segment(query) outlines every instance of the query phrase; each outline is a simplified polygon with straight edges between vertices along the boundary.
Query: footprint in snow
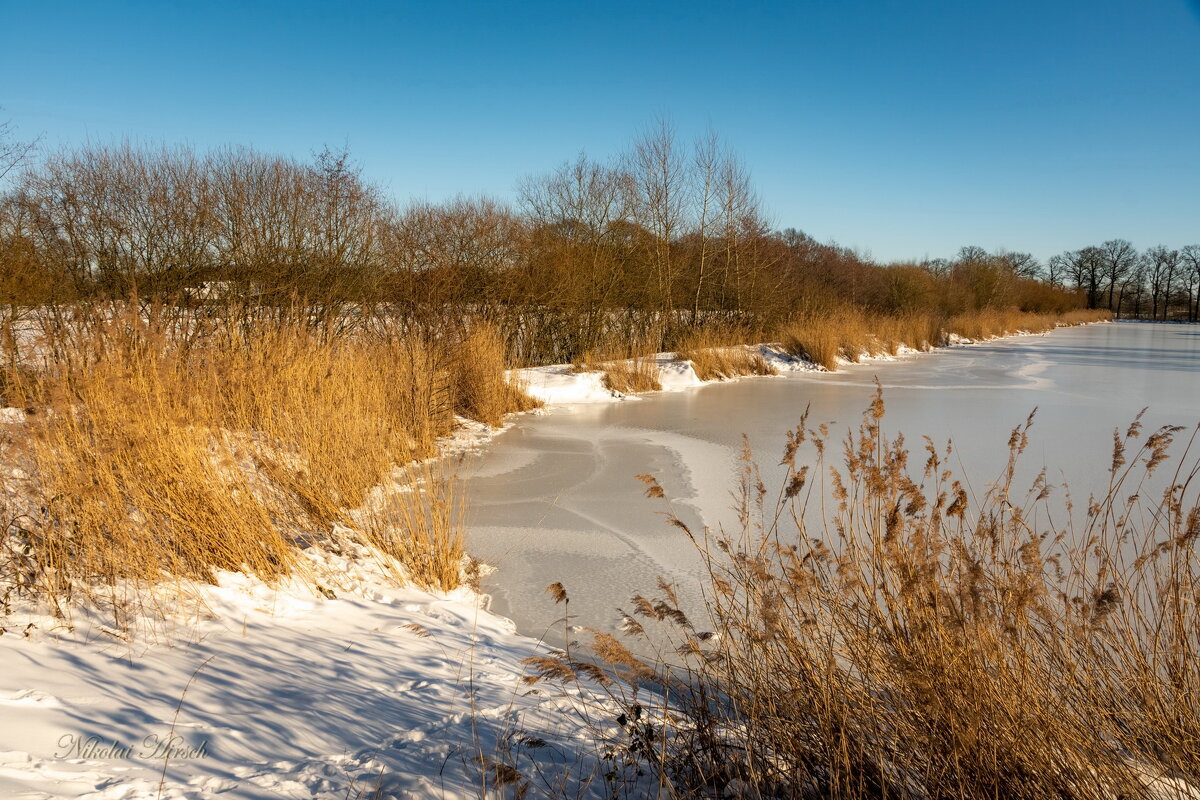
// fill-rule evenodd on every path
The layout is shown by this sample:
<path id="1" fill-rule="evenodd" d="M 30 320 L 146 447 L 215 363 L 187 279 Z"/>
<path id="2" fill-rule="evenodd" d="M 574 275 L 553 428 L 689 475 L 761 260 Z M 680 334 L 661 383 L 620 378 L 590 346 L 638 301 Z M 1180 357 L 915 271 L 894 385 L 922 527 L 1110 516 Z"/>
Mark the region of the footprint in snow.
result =
<path id="1" fill-rule="evenodd" d="M 35 689 L 24 689 L 6 696 L 0 696 L 0 704 L 19 706 L 37 705 L 46 708 L 55 708 L 62 707 L 62 702 L 56 697 Z"/>

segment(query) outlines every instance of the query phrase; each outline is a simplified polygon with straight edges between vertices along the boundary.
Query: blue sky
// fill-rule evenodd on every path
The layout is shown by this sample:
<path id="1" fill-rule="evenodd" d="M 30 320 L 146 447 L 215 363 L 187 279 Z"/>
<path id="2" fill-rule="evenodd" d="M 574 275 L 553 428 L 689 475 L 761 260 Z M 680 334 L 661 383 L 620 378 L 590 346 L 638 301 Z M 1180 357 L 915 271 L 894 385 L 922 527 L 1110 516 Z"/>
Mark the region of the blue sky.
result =
<path id="1" fill-rule="evenodd" d="M 1120 236 L 1140 246 L 1200 242 L 1200 0 L 1071 0 L 737 3 L 694 2 L 348 3 L 287 2 L 87 3 L 0 1 L 0 116 L 51 147 L 124 138 L 196 145 L 249 144 L 265 151 L 305 156 L 325 143 L 348 144 L 368 175 L 398 198 L 440 199 L 462 192 L 510 198 L 519 177 L 548 170 L 582 150 L 600 159 L 615 154 L 658 117 L 668 117 L 685 139 L 712 127 L 743 156 L 775 224 L 862 249 L 883 260 L 950 255 L 964 243 L 1033 251 L 1038 257 Z"/>

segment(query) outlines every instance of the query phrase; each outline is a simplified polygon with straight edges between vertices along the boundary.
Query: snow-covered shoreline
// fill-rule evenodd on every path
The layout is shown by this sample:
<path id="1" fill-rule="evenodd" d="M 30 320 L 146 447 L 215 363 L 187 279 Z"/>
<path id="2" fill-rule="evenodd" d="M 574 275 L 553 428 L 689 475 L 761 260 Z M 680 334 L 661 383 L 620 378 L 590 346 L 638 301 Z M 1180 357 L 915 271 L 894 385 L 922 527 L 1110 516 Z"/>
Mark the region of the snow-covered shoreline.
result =
<path id="1" fill-rule="evenodd" d="M 526 685 L 523 658 L 549 653 L 541 643 L 516 634 L 512 622 L 482 610 L 477 594 L 466 588 L 442 595 L 389 585 L 370 557 L 352 558 L 311 551 L 324 591 L 299 581 L 273 588 L 242 574 L 222 573 L 216 586 L 193 587 L 204 610 L 197 618 L 179 614 L 151 635 L 128 639 L 96 616 L 79 612 L 69 626 L 54 618 L 25 616 L 0 639 L 0 796 L 7 798 L 268 798 L 293 797 L 476 798 L 482 796 L 487 763 L 511 764 L 530 780 L 585 784 L 598 769 L 596 737 L 618 736 L 617 710 L 600 688 L 584 683 L 552 689 Z M 581 796 L 605 796 L 600 785 Z"/>
<path id="2" fill-rule="evenodd" d="M 481 797 L 485 759 L 511 762 L 526 779 L 571 784 L 570 796 L 608 796 L 600 771 L 601 740 L 619 741 L 618 708 L 600 687 L 577 683 L 565 694 L 526 684 L 524 658 L 548 652 L 544 644 L 517 634 L 511 621 L 483 610 L 483 598 L 466 588 L 443 595 L 394 586 L 369 554 L 335 555 L 314 549 L 305 552 L 319 581 L 292 581 L 273 588 L 240 573 L 222 573 L 215 586 L 186 586 L 191 603 L 179 604 L 169 592 L 144 613 L 167 621 L 132 638 L 99 615 L 80 610 L 67 621 L 28 610 L 4 618 L 0 650 L 0 796 L 34 798 L 396 797 Z M 620 402 L 634 397 L 605 389 L 600 372 L 575 372 L 569 364 L 514 370 L 509 376 L 546 405 L 538 414 L 574 403 Z M 704 386 L 689 363 L 661 353 L 654 359 L 665 392 Z M 466 423 L 441 446 L 447 455 L 480 447 L 504 429 Z M 770 345 L 757 345 L 758 352 L 780 373 L 818 370 Z M 3 409 L 0 425 L 21 425 L 24 411 Z"/>

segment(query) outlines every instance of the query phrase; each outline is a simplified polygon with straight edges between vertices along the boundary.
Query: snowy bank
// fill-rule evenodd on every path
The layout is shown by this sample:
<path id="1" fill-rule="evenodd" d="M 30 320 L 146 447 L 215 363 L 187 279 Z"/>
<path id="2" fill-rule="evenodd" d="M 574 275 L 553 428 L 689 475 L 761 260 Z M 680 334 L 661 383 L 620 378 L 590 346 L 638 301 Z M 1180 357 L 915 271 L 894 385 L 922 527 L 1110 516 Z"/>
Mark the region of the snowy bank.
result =
<path id="1" fill-rule="evenodd" d="M 617 402 L 636 397 L 605 387 L 602 371 L 579 371 L 570 363 L 509 370 L 508 377 L 527 393 L 547 406 Z M 680 391 L 720 381 L 702 381 L 689 361 L 680 359 L 673 351 L 650 357 L 664 391 Z M 810 361 L 788 354 L 781 345 L 773 343 L 735 346 L 721 349 L 739 350 L 758 355 L 779 375 L 797 372 L 827 371 Z M 937 348 L 925 351 L 901 344 L 893 355 L 863 351 L 855 361 L 838 355 L 837 361 L 839 368 L 858 364 L 893 361 L 907 357 L 936 352 Z M 1041 334 L 1019 331 L 977 341 L 951 333 L 947 337 L 947 347 L 968 346 L 983 342 Z M 760 375 L 729 378 L 724 380 L 738 380 L 742 377 L 773 377 Z M 633 364 L 628 361 L 615 363 Z"/>
<path id="2" fill-rule="evenodd" d="M 510 370 L 508 378 L 525 391 L 548 406 L 593 403 L 617 402 L 634 396 L 610 389 L 605 386 L 602 371 L 579 371 L 570 363 Z M 679 359 L 674 352 L 656 354 L 648 358 L 656 371 L 663 391 L 683 391 L 715 381 L 701 381 L 690 361 Z M 727 348 L 759 353 L 779 373 L 817 370 L 810 362 L 790 357 L 775 345 L 762 344 Z M 632 360 L 615 363 L 633 364 Z"/>
<path id="3" fill-rule="evenodd" d="M 522 660 L 547 648 L 515 633 L 511 622 L 481 610 L 478 596 L 466 589 L 444 596 L 390 586 L 368 558 L 349 558 L 313 551 L 308 553 L 326 591 L 317 593 L 300 584 L 273 589 L 242 574 L 224 573 L 217 585 L 197 589 L 198 619 L 178 614 L 151 639 L 132 638 L 79 613 L 72 622 L 19 614 L 8 617 L 0 646 L 0 798 L 356 798 L 480 798 L 500 774 L 526 781 L 576 785 L 582 797 L 607 797 L 603 779 L 586 786 L 597 767 L 598 747 L 591 731 L 619 732 L 602 690 L 574 684 L 564 692 L 525 684 Z"/>

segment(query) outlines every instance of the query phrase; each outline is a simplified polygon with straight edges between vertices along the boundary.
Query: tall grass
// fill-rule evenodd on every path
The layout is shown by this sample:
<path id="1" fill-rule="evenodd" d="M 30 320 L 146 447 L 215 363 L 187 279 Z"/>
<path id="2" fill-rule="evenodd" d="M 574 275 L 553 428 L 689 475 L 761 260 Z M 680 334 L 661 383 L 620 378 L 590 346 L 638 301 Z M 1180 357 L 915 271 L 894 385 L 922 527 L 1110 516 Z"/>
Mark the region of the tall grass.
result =
<path id="1" fill-rule="evenodd" d="M 607 327 L 601 340 L 591 349 L 579 355 L 573 363 L 573 370 L 579 372 L 603 372 L 602 383 L 610 390 L 626 394 L 660 390 L 662 388 L 656 357 L 662 342 L 662 325 L 650 324 L 642 328 L 626 328 L 623 333 L 618 327 Z"/>
<path id="2" fill-rule="evenodd" d="M 596 649 L 633 683 L 661 685 L 680 716 L 635 732 L 655 745 L 640 757 L 644 769 L 659 769 L 678 797 L 867 798 L 1186 798 L 1200 791 L 1200 510 L 1194 434 L 1178 457 L 1169 453 L 1179 427 L 1144 432 L 1138 420 L 1115 436 L 1106 492 L 1072 514 L 1069 499 L 1058 502 L 1043 471 L 1024 493 L 1014 484 L 1033 418 L 1011 432 L 1008 464 L 998 482 L 976 502 L 949 466 L 953 454 L 927 440 L 917 462 L 901 438 L 884 435 L 884 398 L 878 392 L 856 433 L 848 436 L 834 465 L 835 442 L 803 422 L 786 437 L 780 493 L 771 499 L 748 451 L 736 500 L 740 523 L 734 530 L 694 531 L 676 516 L 669 517 L 705 558 L 707 615 L 690 620 L 669 586 L 655 599 L 636 597 L 625 630 L 643 636 L 653 623 L 674 629 L 677 655 L 642 660 L 610 637 L 597 637 Z M 829 494 L 823 515 L 808 505 Z M 647 476 L 651 496 L 663 496 L 660 486 Z"/>
<path id="3" fill-rule="evenodd" d="M 947 318 L 926 311 L 895 315 L 868 314 L 856 309 L 835 309 L 823 314 L 812 313 L 794 317 L 780 327 L 777 337 L 789 354 L 809 361 L 829 371 L 836 370 L 840 360 L 858 362 L 865 356 L 896 355 L 904 346 L 916 350 L 927 350 L 945 345 L 952 334 L 966 339 L 981 340 L 1016 333 L 1040 333 L 1062 326 L 1083 324 L 1110 319 L 1112 315 L 1106 311 L 1077 310 L 1058 314 L 1027 313 L 1014 310 L 984 309 L 960 314 Z"/>
<path id="4" fill-rule="evenodd" d="M 602 380 L 605 387 L 613 391 L 628 394 L 661 390 L 662 386 L 658 369 L 655 360 L 652 356 L 639 356 L 635 358 L 612 362 L 606 362 L 603 366 L 603 375 Z"/>
<path id="5" fill-rule="evenodd" d="M 698 378 L 704 381 L 728 379 L 746 375 L 769 375 L 777 373 L 757 349 L 748 349 L 745 345 L 752 344 L 757 337 L 744 326 L 716 324 L 698 327 L 679 336 L 677 343 L 677 357 L 691 362 Z"/>
<path id="6" fill-rule="evenodd" d="M 784 326 L 779 336 L 785 350 L 794 357 L 806 360 L 829 371 L 837 370 L 842 338 L 839 331 L 841 321 L 813 316 L 808 316 L 793 320 Z"/>
<path id="7" fill-rule="evenodd" d="M 32 467 L 29 508 L 20 527 L 27 556 L 20 571 L 11 559 L 0 565 L 7 584 L 59 601 L 92 586 L 152 582 L 178 577 L 208 580 L 216 569 L 245 570 L 271 580 L 296 568 L 297 547 L 330 540 L 334 529 L 396 557 L 417 584 L 450 588 L 463 554 L 447 481 L 426 474 L 419 480 L 396 479 L 395 468 L 435 453 L 435 440 L 453 430 L 456 413 L 491 423 L 508 411 L 528 408 L 532 402 L 504 380 L 503 346 L 493 331 L 479 326 L 460 340 L 437 340 L 379 326 L 350 333 L 301 321 L 256 316 L 209 318 L 115 305 L 47 323 L 19 369 L 12 364 L 6 373 L 6 392 L 19 404 L 39 411 L 24 424 L 24 457 Z M 382 483 L 396 488 L 387 511 L 364 518 L 354 513 Z"/>
<path id="8" fill-rule="evenodd" d="M 466 417 L 495 426 L 499 424 L 506 413 L 529 410 L 537 406 L 536 402 L 505 377 L 506 364 L 505 343 L 495 328 L 485 324 L 476 324 L 471 326 L 452 354 L 453 366 L 452 370 L 455 408 Z"/>
<path id="9" fill-rule="evenodd" d="M 1111 320 L 1113 314 L 1106 310 L 1077 309 L 1057 314 L 1025 313 L 1013 310 L 984 309 L 953 316 L 947 323 L 948 332 L 976 340 L 1016 333 L 1042 333 L 1059 327 Z"/>

